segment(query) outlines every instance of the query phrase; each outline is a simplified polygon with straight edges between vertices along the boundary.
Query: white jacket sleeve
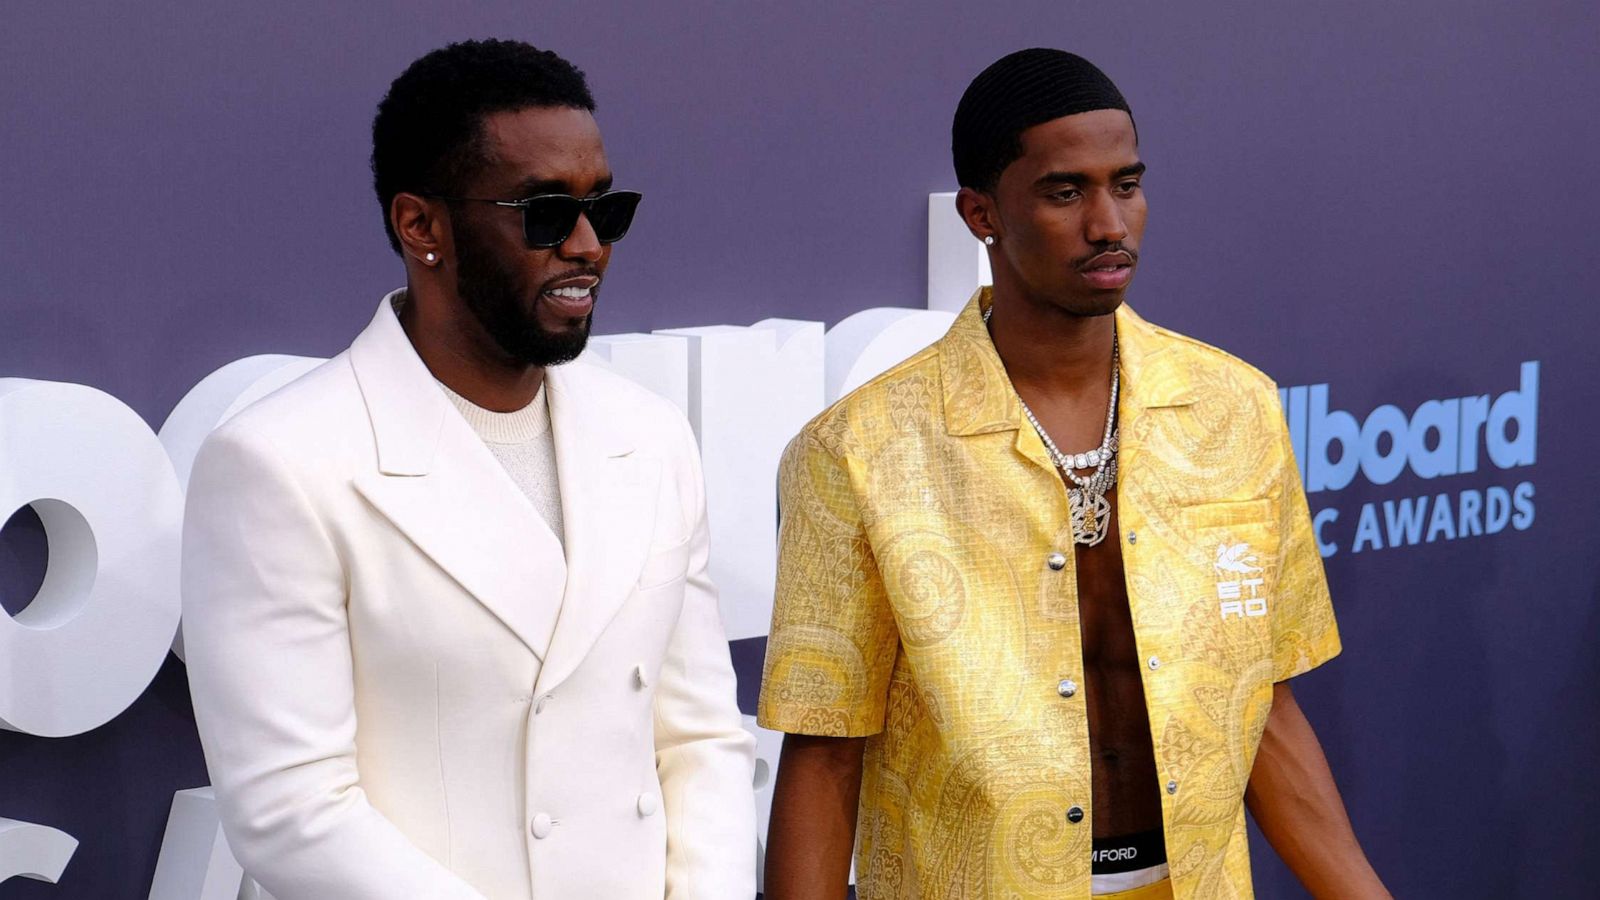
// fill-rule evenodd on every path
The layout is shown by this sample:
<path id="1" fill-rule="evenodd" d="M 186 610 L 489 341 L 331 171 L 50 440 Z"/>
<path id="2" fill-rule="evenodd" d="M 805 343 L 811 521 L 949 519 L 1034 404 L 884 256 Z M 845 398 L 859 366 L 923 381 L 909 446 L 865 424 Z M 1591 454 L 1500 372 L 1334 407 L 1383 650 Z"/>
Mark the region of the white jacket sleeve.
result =
<path id="1" fill-rule="evenodd" d="M 478 892 L 412 843 L 367 801 L 355 760 L 356 721 L 345 573 L 334 544 L 303 491 L 267 439 L 234 423 L 220 429 L 204 444 L 193 469 L 184 528 L 182 579 L 185 648 L 195 714 L 229 845 L 247 872 L 278 900 L 382 900 L 418 897 L 483 900 Z"/>
<path id="2" fill-rule="evenodd" d="M 686 507 L 693 523 L 684 602 L 680 618 L 662 667 L 655 697 L 656 758 L 668 828 L 666 889 L 667 900 L 749 900 L 756 895 L 756 826 L 753 786 L 755 740 L 743 727 L 736 699 L 736 682 L 715 588 L 708 576 L 709 539 L 703 479 L 694 436 L 683 422 L 684 457 L 678 466 Z"/>

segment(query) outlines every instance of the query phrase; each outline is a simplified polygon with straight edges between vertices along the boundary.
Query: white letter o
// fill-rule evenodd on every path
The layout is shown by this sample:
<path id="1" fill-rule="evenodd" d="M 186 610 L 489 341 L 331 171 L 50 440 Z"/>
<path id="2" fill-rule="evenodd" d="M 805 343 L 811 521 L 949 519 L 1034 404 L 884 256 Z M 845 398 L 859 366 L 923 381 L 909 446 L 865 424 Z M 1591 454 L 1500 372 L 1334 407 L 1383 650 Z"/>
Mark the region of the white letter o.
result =
<path id="1" fill-rule="evenodd" d="M 0 379 L 0 516 L 32 504 L 46 528 L 50 556 L 43 584 L 29 606 L 16 616 L 0 616 L 0 660 L 4 660 L 8 676 L 0 686 L 0 727 L 44 737 L 64 737 L 92 730 L 120 714 L 144 692 L 165 658 L 180 617 L 178 577 L 182 497 L 170 460 L 154 433 L 138 415 L 114 397 L 86 386 L 12 378 Z"/>

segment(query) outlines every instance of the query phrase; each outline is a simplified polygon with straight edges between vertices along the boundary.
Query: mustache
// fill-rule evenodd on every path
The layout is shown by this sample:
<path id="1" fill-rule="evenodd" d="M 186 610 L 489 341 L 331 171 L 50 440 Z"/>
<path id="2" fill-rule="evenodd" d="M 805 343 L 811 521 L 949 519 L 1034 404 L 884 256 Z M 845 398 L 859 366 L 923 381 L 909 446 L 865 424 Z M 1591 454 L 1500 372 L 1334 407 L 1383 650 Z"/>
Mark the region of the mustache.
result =
<path id="1" fill-rule="evenodd" d="M 596 282 L 592 290 L 597 292 L 603 280 L 601 273 L 597 268 L 586 266 L 581 266 L 566 270 L 546 279 L 541 286 L 541 291 L 546 286 L 568 280 L 586 277 L 594 278 Z"/>
<path id="2" fill-rule="evenodd" d="M 1129 247 L 1119 241 L 1112 243 L 1108 243 L 1081 257 L 1071 261 L 1072 268 L 1079 270 L 1085 268 L 1089 263 L 1097 258 L 1109 253 L 1122 253 L 1127 255 L 1133 264 L 1137 264 L 1140 255 L 1136 249 Z"/>

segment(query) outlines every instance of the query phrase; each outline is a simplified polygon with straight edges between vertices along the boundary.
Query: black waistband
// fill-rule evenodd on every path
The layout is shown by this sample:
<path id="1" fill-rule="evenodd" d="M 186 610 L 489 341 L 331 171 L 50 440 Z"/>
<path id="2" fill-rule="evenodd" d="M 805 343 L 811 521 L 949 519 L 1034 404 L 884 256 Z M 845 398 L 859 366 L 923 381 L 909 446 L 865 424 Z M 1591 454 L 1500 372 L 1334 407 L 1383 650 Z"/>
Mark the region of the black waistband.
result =
<path id="1" fill-rule="evenodd" d="M 1112 874 L 1133 871 L 1158 865 L 1166 862 L 1163 832 L 1159 828 L 1145 832 L 1110 838 L 1093 838 L 1092 874 Z"/>

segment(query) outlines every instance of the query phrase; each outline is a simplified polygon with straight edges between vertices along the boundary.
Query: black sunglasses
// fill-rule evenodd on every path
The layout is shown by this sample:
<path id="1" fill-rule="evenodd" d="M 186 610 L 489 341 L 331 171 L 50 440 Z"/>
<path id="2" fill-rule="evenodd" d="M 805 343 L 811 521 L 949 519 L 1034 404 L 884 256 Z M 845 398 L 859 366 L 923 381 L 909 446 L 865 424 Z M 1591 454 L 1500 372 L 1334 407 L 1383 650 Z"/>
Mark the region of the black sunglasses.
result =
<path id="1" fill-rule="evenodd" d="M 580 214 L 587 217 L 598 241 L 603 244 L 611 244 L 623 238 L 629 229 L 642 195 L 639 191 L 613 190 L 592 197 L 580 198 L 564 194 L 542 194 L 513 201 L 428 194 L 435 198 L 455 202 L 478 202 L 522 209 L 525 242 L 531 248 L 553 248 L 565 242 L 575 228 Z"/>

